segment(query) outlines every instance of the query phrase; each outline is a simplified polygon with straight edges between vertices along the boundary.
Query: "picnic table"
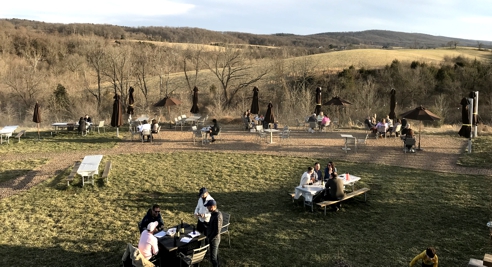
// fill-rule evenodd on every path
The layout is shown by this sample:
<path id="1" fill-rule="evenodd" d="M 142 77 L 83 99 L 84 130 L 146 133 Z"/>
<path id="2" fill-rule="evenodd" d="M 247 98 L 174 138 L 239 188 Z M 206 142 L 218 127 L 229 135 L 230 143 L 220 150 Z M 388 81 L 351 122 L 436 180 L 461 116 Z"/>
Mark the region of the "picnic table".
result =
<path id="1" fill-rule="evenodd" d="M 3 138 L 4 136 L 7 140 L 8 141 L 10 137 L 11 137 L 13 132 L 18 128 L 18 125 L 13 125 L 11 126 L 7 126 L 3 127 L 0 131 L 0 144 L 4 143 L 3 142 Z"/>
<path id="2" fill-rule="evenodd" d="M 77 126 L 78 126 L 78 122 L 56 122 L 51 125 L 54 127 L 55 131 L 55 133 L 58 133 L 59 130 L 63 128 L 66 128 L 68 132 L 69 128 L 73 128 L 72 129 Z"/>
<path id="3" fill-rule="evenodd" d="M 341 137 L 346 139 L 345 140 L 344 147 L 341 149 L 344 150 L 347 154 L 347 151 L 351 150 L 348 146 L 348 144 L 354 144 L 355 148 L 356 146 L 357 141 L 356 138 L 354 136 L 347 134 L 341 134 Z"/>
<path id="4" fill-rule="evenodd" d="M 94 178 L 93 180 L 94 175 L 98 174 L 99 165 L 101 161 L 103 156 L 101 155 L 88 155 L 90 156 L 85 156 L 78 169 L 77 172 L 82 178 L 82 186 L 84 186 L 86 176 L 88 182 L 90 181 L 93 185 L 94 183 Z"/>
<path id="5" fill-rule="evenodd" d="M 176 244 L 174 241 L 175 236 L 170 236 L 168 232 L 177 231 L 178 225 L 169 228 L 165 235 L 161 237 L 160 233 L 155 233 L 158 240 L 159 254 L 161 262 L 165 262 L 171 266 L 178 266 L 179 262 L 178 254 L 181 252 L 186 255 L 189 255 L 192 250 L 201 247 L 204 243 L 206 236 L 196 230 L 193 236 L 193 226 L 188 224 L 184 223 L 184 233 L 181 233 L 179 239 L 176 240 Z"/>

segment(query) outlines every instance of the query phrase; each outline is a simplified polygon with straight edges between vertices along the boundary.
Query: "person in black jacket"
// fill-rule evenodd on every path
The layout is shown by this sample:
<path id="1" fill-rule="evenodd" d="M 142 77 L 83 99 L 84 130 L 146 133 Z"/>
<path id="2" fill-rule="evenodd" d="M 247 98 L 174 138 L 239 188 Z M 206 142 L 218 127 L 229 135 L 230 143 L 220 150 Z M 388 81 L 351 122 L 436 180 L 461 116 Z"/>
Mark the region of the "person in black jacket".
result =
<path id="1" fill-rule="evenodd" d="M 205 203 L 205 205 L 211 214 L 209 224 L 206 235 L 207 235 L 208 242 L 210 245 L 210 252 L 211 262 L 213 267 L 219 267 L 218 251 L 220 242 L 220 232 L 222 228 L 223 221 L 223 217 L 221 212 L 217 208 L 217 204 L 215 200 L 210 200 Z"/>
<path id="2" fill-rule="evenodd" d="M 148 211 L 142 220 L 140 224 L 140 232 L 142 232 L 147 229 L 147 225 L 152 222 L 156 221 L 158 222 L 157 229 L 160 230 L 164 229 L 164 224 L 160 211 L 160 207 L 158 204 L 154 204 L 151 209 L 148 210 Z"/>
<path id="3" fill-rule="evenodd" d="M 215 142 L 215 136 L 220 132 L 220 128 L 218 124 L 216 119 L 214 119 L 212 120 L 213 124 L 210 128 L 210 130 L 209 132 L 212 139 L 211 143 L 212 142 Z"/>

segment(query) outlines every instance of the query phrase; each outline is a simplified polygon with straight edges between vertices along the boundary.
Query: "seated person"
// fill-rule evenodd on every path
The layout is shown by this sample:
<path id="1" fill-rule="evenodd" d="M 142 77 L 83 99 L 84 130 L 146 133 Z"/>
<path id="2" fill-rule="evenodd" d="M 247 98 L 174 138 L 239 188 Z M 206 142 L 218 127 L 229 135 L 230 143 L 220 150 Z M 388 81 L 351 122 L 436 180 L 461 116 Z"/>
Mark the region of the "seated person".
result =
<path id="1" fill-rule="evenodd" d="M 388 125 L 388 127 L 387 132 L 391 132 L 393 129 L 393 121 L 394 120 L 390 119 L 389 115 L 387 115 L 386 120 L 386 121 Z"/>
<path id="2" fill-rule="evenodd" d="M 393 132 L 396 134 L 394 135 L 398 137 L 399 132 L 398 134 L 396 131 L 396 130 L 398 127 L 398 125 L 401 125 L 401 121 L 400 119 L 396 119 L 396 121 L 393 126 L 392 132 Z M 401 132 L 401 127 L 400 130 Z"/>
<path id="3" fill-rule="evenodd" d="M 404 138 L 403 139 L 404 141 L 408 139 L 414 139 L 414 133 L 412 129 L 408 129 L 406 134 Z M 416 151 L 413 149 L 413 145 L 406 145 L 405 150 L 413 153 Z"/>
<path id="4" fill-rule="evenodd" d="M 82 134 L 85 131 L 87 131 L 87 127 L 86 122 L 84 119 L 84 117 L 80 117 L 78 124 L 79 124 L 78 127 L 78 132 Z"/>
<path id="5" fill-rule="evenodd" d="M 388 129 L 388 122 L 387 124 L 386 119 L 382 119 L 378 124 L 376 124 L 377 131 L 381 132 L 379 133 L 381 134 L 386 133 Z M 380 131 L 379 129 L 380 127 L 384 127 L 384 131 Z"/>
<path id="6" fill-rule="evenodd" d="M 92 125 L 92 121 L 90 117 L 86 114 L 84 118 L 84 120 L 86 123 L 86 129 L 89 130 L 90 130 L 90 126 Z"/>
<path id="7" fill-rule="evenodd" d="M 336 175 L 332 174 L 332 175 L 325 185 L 325 199 L 328 200 L 339 200 L 345 197 L 344 187 L 342 179 L 338 179 Z M 337 212 L 341 206 L 341 205 L 340 201 L 335 206 L 334 208 Z"/>
<path id="8" fill-rule="evenodd" d="M 328 115 L 325 114 L 322 120 L 321 121 L 321 129 L 323 129 L 325 127 L 329 126 L 331 121 L 330 120 L 328 116 Z"/>
<path id="9" fill-rule="evenodd" d="M 148 120 L 144 120 L 142 125 L 137 126 L 138 133 L 139 132 L 140 132 L 142 136 L 142 138 L 145 138 L 145 136 L 143 136 L 143 131 L 146 130 L 150 130 L 151 132 L 151 125 L 146 121 Z M 149 136 L 151 135 L 147 136 L 147 141 L 150 141 L 151 136 Z"/>
<path id="10" fill-rule="evenodd" d="M 323 174 L 321 170 L 320 171 L 320 166 L 319 162 L 315 162 L 314 166 L 314 170 L 312 175 L 311 176 L 312 180 L 313 178 L 313 182 L 315 182 L 319 181 L 323 179 Z"/>
<path id="11" fill-rule="evenodd" d="M 377 132 L 377 128 L 375 124 L 373 124 L 372 119 L 372 118 L 368 116 L 365 120 L 364 122 L 367 128 L 373 132 L 371 133 L 375 133 Z"/>
<path id="12" fill-rule="evenodd" d="M 146 230 L 142 231 L 138 246 L 138 248 L 141 253 L 145 259 L 150 260 L 157 255 L 159 251 L 157 238 L 154 235 L 154 233 L 158 232 L 157 227 L 158 223 L 159 222 L 155 221 L 154 222 L 150 222 L 147 226 Z"/>
<path id="13" fill-rule="evenodd" d="M 401 134 L 404 135 L 405 135 L 410 127 L 410 125 L 404 117 L 401 121 Z"/>
<path id="14" fill-rule="evenodd" d="M 314 113 L 308 118 L 307 122 L 317 122 L 317 118 L 316 113 Z"/>
<path id="15" fill-rule="evenodd" d="M 212 120 L 213 124 L 210 128 L 209 132 L 212 140 L 211 141 L 211 142 L 215 142 L 215 136 L 220 132 L 220 128 L 218 124 L 216 119 L 214 119 Z"/>
<path id="16" fill-rule="evenodd" d="M 308 167 L 307 171 L 301 176 L 301 178 L 299 186 L 305 187 L 305 185 L 309 185 L 313 183 L 314 182 L 314 178 L 313 180 L 312 175 L 314 171 L 313 167 Z"/>
<path id="17" fill-rule="evenodd" d="M 321 113 L 316 117 L 318 122 L 321 122 L 323 120 L 324 116 L 323 112 L 319 112 Z"/>
<path id="18" fill-rule="evenodd" d="M 325 182 L 326 181 L 333 175 L 338 176 L 337 171 L 337 169 L 332 161 L 331 161 L 329 162 L 328 162 L 327 166 L 324 171 L 325 171 L 324 178 Z"/>
<path id="19" fill-rule="evenodd" d="M 159 125 L 158 126 L 157 120 L 153 119 L 152 118 L 151 128 L 151 132 L 153 133 L 157 133 Z"/>
<path id="20" fill-rule="evenodd" d="M 159 230 L 165 229 L 164 228 L 164 223 L 160 213 L 160 207 L 158 204 L 154 204 L 148 211 L 147 213 L 142 220 L 140 226 L 140 232 L 142 232 L 146 229 L 147 229 L 148 224 L 151 222 L 157 221 L 158 223 L 159 224 L 155 227 Z"/>

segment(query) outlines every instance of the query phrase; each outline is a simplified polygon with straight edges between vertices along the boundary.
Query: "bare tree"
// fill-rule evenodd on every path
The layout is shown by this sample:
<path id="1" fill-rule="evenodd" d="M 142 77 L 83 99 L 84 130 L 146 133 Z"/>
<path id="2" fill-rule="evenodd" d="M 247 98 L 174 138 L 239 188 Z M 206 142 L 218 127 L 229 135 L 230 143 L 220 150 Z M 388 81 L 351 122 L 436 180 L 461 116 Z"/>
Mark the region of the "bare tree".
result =
<path id="1" fill-rule="evenodd" d="M 132 51 L 132 66 L 133 74 L 136 80 L 136 87 L 140 89 L 145 99 L 145 104 L 147 108 L 149 104 L 148 99 L 150 88 L 148 84 L 148 79 L 153 76 L 157 74 L 156 70 L 158 65 L 159 51 L 160 47 L 150 46 L 143 43 L 141 44 L 137 44 L 137 47 L 134 47 Z"/>
<path id="2" fill-rule="evenodd" d="M 101 86 L 102 78 L 102 72 L 104 67 L 106 51 L 105 53 L 105 47 L 103 43 L 95 40 L 91 40 L 87 48 L 86 57 L 88 64 L 93 70 L 95 74 L 96 78 L 96 88 L 94 89 L 91 87 L 92 83 L 89 78 L 86 71 L 83 71 L 84 80 L 85 88 L 88 92 L 96 98 L 98 111 L 100 110 L 102 98 L 102 84 Z"/>
<path id="3" fill-rule="evenodd" d="M 36 99 L 41 97 L 40 95 L 42 82 L 46 75 L 40 71 L 38 71 L 30 64 L 29 66 L 22 62 L 11 62 L 11 63 L 4 77 L 4 83 L 12 90 L 13 94 L 19 98 L 21 102 L 24 109 L 25 110 L 31 107 L 35 103 Z"/>
<path id="4" fill-rule="evenodd" d="M 192 48 L 188 47 L 183 53 L 183 70 L 190 94 L 191 96 L 193 89 L 197 84 L 198 75 L 200 70 L 200 66 L 201 56 L 203 49 L 203 45 L 196 45 Z M 188 74 L 189 69 L 193 70 L 193 74 Z"/>
<path id="5" fill-rule="evenodd" d="M 268 68 L 263 69 L 258 66 L 253 67 L 251 64 L 248 64 L 247 60 L 244 56 L 242 50 L 234 48 L 226 47 L 225 51 L 215 51 L 211 56 L 210 61 L 202 60 L 207 67 L 216 77 L 219 81 L 223 96 L 224 96 L 224 109 L 231 108 L 234 104 L 234 99 L 237 93 L 255 83 L 258 81 L 268 73 Z"/>
<path id="6" fill-rule="evenodd" d="M 130 82 L 131 48 L 127 46 L 122 46 L 118 47 L 111 47 L 106 49 L 107 53 L 104 59 L 104 67 L 102 70 L 102 75 L 108 78 L 113 87 L 115 93 L 120 95 L 123 103 L 126 103 L 127 93 L 127 89 L 129 88 Z"/>

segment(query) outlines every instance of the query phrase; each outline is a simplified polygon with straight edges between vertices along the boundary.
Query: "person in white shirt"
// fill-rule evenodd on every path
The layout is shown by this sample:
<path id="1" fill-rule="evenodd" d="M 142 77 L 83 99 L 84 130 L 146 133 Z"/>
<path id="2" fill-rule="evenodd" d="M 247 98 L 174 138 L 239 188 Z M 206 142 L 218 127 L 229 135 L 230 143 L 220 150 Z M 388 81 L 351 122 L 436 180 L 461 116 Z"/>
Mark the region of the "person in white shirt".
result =
<path id="1" fill-rule="evenodd" d="M 151 124 L 148 123 L 147 120 L 144 120 L 142 124 L 138 126 L 137 127 L 138 132 L 142 133 L 140 134 L 142 135 L 144 130 L 149 130 L 150 133 L 151 131 Z M 150 141 L 151 135 L 151 133 L 148 137 L 147 135 L 147 141 Z M 144 138 L 143 136 L 142 138 Z"/>
<path id="2" fill-rule="evenodd" d="M 314 180 L 311 176 L 312 175 L 314 171 L 313 167 L 308 167 L 307 171 L 302 175 L 299 186 L 305 187 L 305 185 L 307 185 L 312 184 Z"/>
<path id="3" fill-rule="evenodd" d="M 206 235 L 206 229 L 210 220 L 211 213 L 209 211 L 204 205 L 207 201 L 211 200 L 215 200 L 209 195 L 207 188 L 203 187 L 202 187 L 199 192 L 199 197 L 197 205 L 195 209 L 194 215 L 198 218 L 197 225 L 197 231 L 205 235 Z"/>
<path id="4" fill-rule="evenodd" d="M 142 232 L 141 235 L 138 246 L 138 248 L 141 253 L 147 260 L 151 260 L 151 258 L 156 256 L 157 255 L 159 251 L 157 238 L 154 235 L 155 232 L 157 232 L 157 228 L 158 222 L 156 221 L 148 224 L 147 229 Z"/>

